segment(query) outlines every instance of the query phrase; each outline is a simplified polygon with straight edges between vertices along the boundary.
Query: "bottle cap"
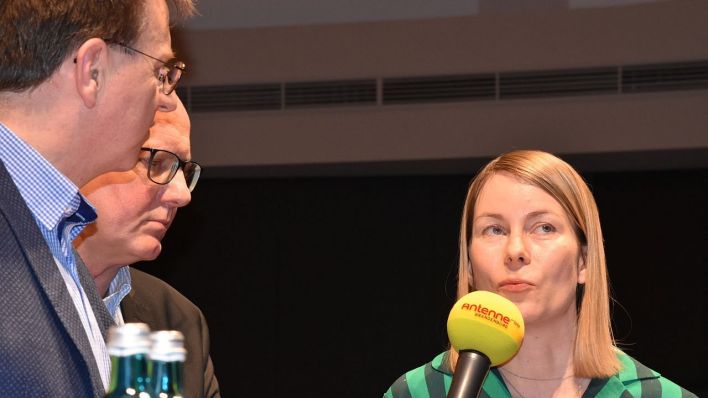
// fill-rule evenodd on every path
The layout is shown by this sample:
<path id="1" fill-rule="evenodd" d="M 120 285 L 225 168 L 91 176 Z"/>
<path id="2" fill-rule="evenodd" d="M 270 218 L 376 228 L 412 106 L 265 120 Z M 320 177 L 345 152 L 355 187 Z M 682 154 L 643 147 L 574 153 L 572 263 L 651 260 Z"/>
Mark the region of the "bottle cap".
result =
<path id="1" fill-rule="evenodd" d="M 181 332 L 172 330 L 171 330 L 153 332 L 150 336 L 152 343 L 152 347 L 150 353 L 150 358 L 153 360 L 168 362 L 172 362 L 177 361 L 184 362 L 186 358 L 186 350 L 184 347 L 184 337 Z"/>
<path id="2" fill-rule="evenodd" d="M 114 356 L 131 356 L 137 354 L 148 354 L 150 347 L 150 341 L 149 337 L 150 329 L 145 323 L 128 323 L 118 326 L 113 326 L 109 329 L 108 336 L 108 342 L 107 347 L 109 355 Z"/>

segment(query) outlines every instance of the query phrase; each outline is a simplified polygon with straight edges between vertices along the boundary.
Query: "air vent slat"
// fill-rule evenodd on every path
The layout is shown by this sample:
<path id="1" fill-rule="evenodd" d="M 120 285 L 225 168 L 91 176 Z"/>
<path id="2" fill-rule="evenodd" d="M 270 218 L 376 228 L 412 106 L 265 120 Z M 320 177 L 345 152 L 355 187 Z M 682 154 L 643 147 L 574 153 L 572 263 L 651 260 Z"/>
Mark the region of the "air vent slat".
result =
<path id="1" fill-rule="evenodd" d="M 536 76 L 532 75 L 525 76 L 511 75 L 501 75 L 501 81 L 513 82 L 517 81 L 524 82 L 540 82 L 555 81 L 562 82 L 585 81 L 590 81 L 605 80 L 615 78 L 617 75 L 616 71 L 611 73 L 587 75 L 582 75 L 570 74 L 565 76 L 561 75 Z"/>
<path id="2" fill-rule="evenodd" d="M 285 108 L 291 107 L 312 106 L 350 105 L 376 104 L 376 80 L 371 79 L 369 80 L 339 81 L 323 82 L 308 82 L 290 83 L 285 85 Z"/>
<path id="3" fill-rule="evenodd" d="M 220 111 L 270 110 L 281 109 L 280 90 L 280 84 L 260 84 L 258 85 L 209 86 L 191 87 L 184 88 L 178 87 L 178 94 L 190 108 L 193 112 Z"/>
<path id="4" fill-rule="evenodd" d="M 630 83 L 640 83 L 658 81 L 677 81 L 682 82 L 701 81 L 707 79 L 708 75 L 704 74 L 700 74 L 696 73 L 696 74 L 667 75 L 638 76 L 626 76 L 625 84 Z"/>
<path id="5" fill-rule="evenodd" d="M 482 90 L 487 90 L 494 87 L 493 81 L 489 83 L 479 84 L 466 84 L 462 83 L 458 84 L 450 83 L 452 84 L 437 85 L 439 84 L 433 85 L 386 85 L 384 87 L 387 92 L 414 92 L 422 90 L 429 91 L 438 91 L 442 93 L 446 91 Z"/>
<path id="6" fill-rule="evenodd" d="M 482 75 L 464 75 L 429 77 L 416 77 L 384 79 L 383 84 L 382 103 L 387 104 L 456 101 L 490 99 L 495 98 L 495 76 L 490 74 Z"/>
<path id="7" fill-rule="evenodd" d="M 623 90 L 628 93 L 637 92 L 695 89 L 699 89 L 708 87 L 708 62 L 703 61 L 691 62 L 681 63 L 628 66 L 623 69 L 623 81 L 624 85 Z"/>
<path id="8" fill-rule="evenodd" d="M 540 84 L 531 84 L 501 85 L 502 94 L 516 91 L 520 92 L 535 91 L 543 91 L 547 92 L 560 91 L 572 91 L 578 89 L 595 89 L 593 88 L 606 89 L 608 88 L 617 89 L 617 82 L 573 82 L 561 84 L 556 83 Z"/>
<path id="9" fill-rule="evenodd" d="M 499 94 L 500 98 L 520 98 L 543 97 L 607 93 L 618 92 L 618 75 L 617 68 L 593 68 L 591 69 L 575 69 L 537 72 L 505 73 L 500 74 Z"/>
<path id="10" fill-rule="evenodd" d="M 483 94 L 494 93 L 494 91 L 487 88 L 474 88 L 463 87 L 459 88 L 454 88 L 450 89 L 440 88 L 422 90 L 418 89 L 411 89 L 389 90 L 386 94 L 386 99 L 395 96 L 400 96 L 404 97 L 422 95 L 436 95 L 442 98 L 448 94 L 452 95 L 467 94 L 467 93 L 474 94 Z"/>

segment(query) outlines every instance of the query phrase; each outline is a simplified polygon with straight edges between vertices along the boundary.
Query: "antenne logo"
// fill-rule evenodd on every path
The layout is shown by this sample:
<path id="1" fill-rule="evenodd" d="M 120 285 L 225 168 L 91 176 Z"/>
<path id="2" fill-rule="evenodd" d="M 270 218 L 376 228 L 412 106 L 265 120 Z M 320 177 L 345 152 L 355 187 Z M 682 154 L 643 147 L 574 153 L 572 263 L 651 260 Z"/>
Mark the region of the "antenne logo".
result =
<path id="1" fill-rule="evenodd" d="M 474 316 L 480 317 L 498 324 L 503 327 L 507 328 L 510 321 L 510 318 L 502 313 L 489 308 L 482 305 L 478 304 L 463 303 L 460 309 L 474 312 Z M 517 324 L 516 322 L 513 323 Z"/>

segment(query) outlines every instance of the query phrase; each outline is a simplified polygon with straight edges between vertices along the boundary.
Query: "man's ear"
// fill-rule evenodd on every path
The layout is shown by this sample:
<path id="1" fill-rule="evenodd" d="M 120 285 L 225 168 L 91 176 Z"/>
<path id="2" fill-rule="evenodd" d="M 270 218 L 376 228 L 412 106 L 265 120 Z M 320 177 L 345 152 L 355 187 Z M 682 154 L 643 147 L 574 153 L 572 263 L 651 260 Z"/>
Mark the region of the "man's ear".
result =
<path id="1" fill-rule="evenodd" d="M 586 264 L 587 260 L 587 246 L 583 245 L 581 248 L 581 252 L 578 261 L 578 269 L 577 284 L 584 284 L 586 281 L 586 276 L 587 268 Z"/>
<path id="2" fill-rule="evenodd" d="M 83 43 L 79 48 L 75 60 L 76 65 L 74 70 L 76 86 L 77 91 L 83 102 L 87 108 L 93 108 L 97 101 L 100 90 L 103 88 L 104 77 L 107 61 L 107 45 L 103 40 L 96 38 L 92 38 Z"/>

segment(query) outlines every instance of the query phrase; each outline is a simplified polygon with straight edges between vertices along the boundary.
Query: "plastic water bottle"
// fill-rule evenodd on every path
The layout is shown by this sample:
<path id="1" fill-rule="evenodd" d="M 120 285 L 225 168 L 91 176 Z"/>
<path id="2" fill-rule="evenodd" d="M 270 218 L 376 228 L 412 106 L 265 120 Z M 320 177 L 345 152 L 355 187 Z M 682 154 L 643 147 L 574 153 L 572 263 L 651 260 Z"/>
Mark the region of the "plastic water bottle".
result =
<path id="1" fill-rule="evenodd" d="M 149 327 L 142 323 L 128 323 L 120 326 L 114 326 L 109 329 L 107 346 L 111 361 L 111 378 L 106 398 L 152 398 L 150 391 L 150 384 L 148 372 L 148 355 L 151 344 Z"/>
<path id="2" fill-rule="evenodd" d="M 184 347 L 184 337 L 182 333 L 178 331 L 158 331 L 151 334 L 152 347 L 150 353 L 150 377 L 152 384 L 152 393 L 154 398 L 181 398 L 183 395 L 183 368 L 186 357 L 186 351 Z"/>

